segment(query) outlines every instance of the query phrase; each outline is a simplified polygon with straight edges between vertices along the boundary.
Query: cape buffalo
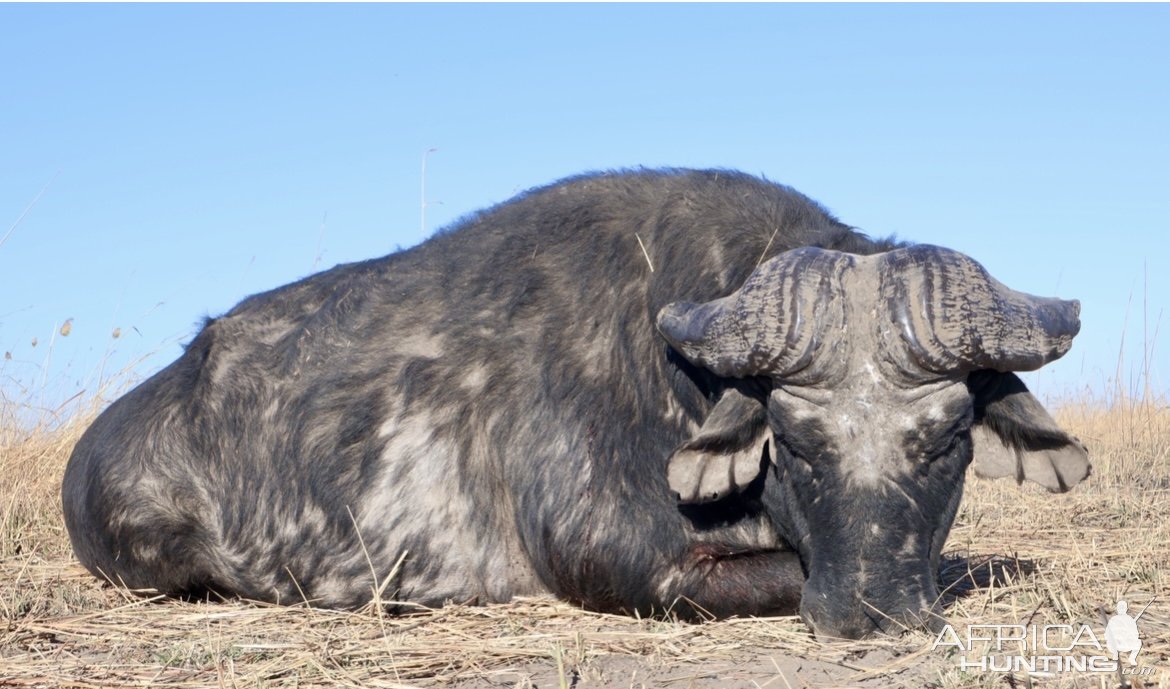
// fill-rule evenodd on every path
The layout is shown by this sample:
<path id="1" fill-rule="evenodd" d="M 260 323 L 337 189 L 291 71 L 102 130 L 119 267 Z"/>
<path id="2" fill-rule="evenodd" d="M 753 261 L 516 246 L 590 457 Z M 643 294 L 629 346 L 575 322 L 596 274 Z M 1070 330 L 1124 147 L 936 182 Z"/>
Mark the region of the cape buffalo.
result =
<path id="1" fill-rule="evenodd" d="M 179 359 L 112 404 L 79 440 L 63 480 L 64 513 L 74 550 L 89 571 L 124 586 L 182 596 L 222 595 L 333 607 L 506 601 L 516 595 L 551 593 L 595 610 L 703 616 L 800 614 L 817 635 L 853 638 L 939 620 L 938 563 L 973 456 L 977 473 L 1035 480 L 1053 491 L 1066 491 L 1090 472 L 1086 450 L 1055 423 L 1012 372 L 1035 369 L 1065 354 L 1079 328 L 1079 303 L 1015 293 L 957 251 L 867 238 L 790 188 L 731 171 L 642 170 L 581 176 L 540 188 L 459 222 L 420 245 L 376 260 L 340 266 L 246 300 L 199 331 Z"/>

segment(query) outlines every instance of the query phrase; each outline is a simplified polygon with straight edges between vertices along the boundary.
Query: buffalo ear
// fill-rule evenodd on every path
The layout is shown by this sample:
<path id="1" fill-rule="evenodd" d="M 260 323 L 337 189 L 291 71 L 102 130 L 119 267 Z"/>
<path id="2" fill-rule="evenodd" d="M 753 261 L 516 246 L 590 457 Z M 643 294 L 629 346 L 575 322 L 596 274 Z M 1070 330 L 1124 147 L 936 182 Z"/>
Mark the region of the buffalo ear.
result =
<path id="1" fill-rule="evenodd" d="M 683 505 L 711 502 L 742 491 L 758 477 L 762 470 L 764 449 L 771 441 L 772 436 L 767 420 L 766 408 L 761 402 L 735 389 L 728 388 L 715 405 L 695 436 L 678 447 L 672 454 L 668 463 L 668 483 Z"/>
<path id="2" fill-rule="evenodd" d="M 1026 479 L 1038 483 L 1053 492 L 1065 492 L 1086 478 L 1091 470 L 1087 448 L 1077 439 L 1061 429 L 1019 378 L 1013 374 L 990 371 L 979 371 L 969 375 L 968 386 L 975 398 L 975 424 L 972 429 L 974 452 L 973 466 L 978 476 L 989 478 L 1013 476 L 1019 484 Z"/>

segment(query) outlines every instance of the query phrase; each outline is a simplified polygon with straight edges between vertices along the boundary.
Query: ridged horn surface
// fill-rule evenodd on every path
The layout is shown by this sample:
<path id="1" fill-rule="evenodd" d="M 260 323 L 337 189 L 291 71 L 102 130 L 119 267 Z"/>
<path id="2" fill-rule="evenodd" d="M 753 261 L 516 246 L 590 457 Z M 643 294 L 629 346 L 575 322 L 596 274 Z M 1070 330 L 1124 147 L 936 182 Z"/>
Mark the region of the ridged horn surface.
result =
<path id="1" fill-rule="evenodd" d="M 1032 371 L 1066 354 L 1079 330 L 1079 302 L 1039 297 L 1013 290 L 993 278 L 982 265 L 962 253 L 936 246 L 920 245 L 884 253 L 879 263 L 880 291 L 899 342 L 886 341 L 886 347 L 904 347 L 914 365 L 938 374 L 983 369 L 1003 371 Z"/>
<path id="2" fill-rule="evenodd" d="M 854 265 L 854 256 L 844 253 L 809 247 L 786 252 L 760 265 L 737 291 L 723 298 L 701 304 L 674 303 L 662 308 L 657 317 L 658 329 L 676 350 L 692 362 L 723 376 L 744 377 L 761 375 L 786 376 L 800 372 L 814 363 L 826 334 L 839 331 L 845 319 L 845 304 L 842 293 L 842 274 Z"/>

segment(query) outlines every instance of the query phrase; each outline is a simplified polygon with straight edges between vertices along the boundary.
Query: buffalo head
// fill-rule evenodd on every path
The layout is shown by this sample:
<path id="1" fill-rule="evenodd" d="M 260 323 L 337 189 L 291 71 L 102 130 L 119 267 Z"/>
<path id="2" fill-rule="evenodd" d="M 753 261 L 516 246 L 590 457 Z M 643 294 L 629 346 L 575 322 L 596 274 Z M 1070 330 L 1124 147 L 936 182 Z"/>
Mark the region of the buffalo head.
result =
<path id="1" fill-rule="evenodd" d="M 1083 446 L 1060 432 L 1011 372 L 1034 370 L 1066 353 L 1079 329 L 1079 303 L 1020 294 L 997 282 L 979 263 L 957 252 L 923 244 L 866 257 L 814 248 L 789 251 L 760 265 L 736 293 L 704 304 L 674 303 L 659 311 L 658 330 L 686 359 L 723 377 L 763 379 L 767 397 L 754 402 L 759 412 L 730 414 L 728 410 L 751 402 L 736 392 L 736 403 L 720 403 L 707 424 L 726 436 L 736 417 L 756 420 L 754 429 L 735 429 L 736 443 L 713 444 L 701 438 L 683 446 L 670 458 L 669 481 L 684 503 L 718 500 L 751 484 L 765 467 L 770 470 L 761 499 L 779 530 L 799 554 L 805 575 L 800 615 L 819 636 L 854 638 L 921 624 L 940 626 L 937 575 L 940 553 L 960 501 L 965 472 L 973 457 L 987 455 L 984 473 L 1034 479 L 1053 490 L 1065 490 L 1086 476 L 1090 467 Z M 1058 441 L 1033 447 L 1003 429 L 1010 424 L 1054 429 Z M 992 414 L 1023 417 L 987 419 Z"/>

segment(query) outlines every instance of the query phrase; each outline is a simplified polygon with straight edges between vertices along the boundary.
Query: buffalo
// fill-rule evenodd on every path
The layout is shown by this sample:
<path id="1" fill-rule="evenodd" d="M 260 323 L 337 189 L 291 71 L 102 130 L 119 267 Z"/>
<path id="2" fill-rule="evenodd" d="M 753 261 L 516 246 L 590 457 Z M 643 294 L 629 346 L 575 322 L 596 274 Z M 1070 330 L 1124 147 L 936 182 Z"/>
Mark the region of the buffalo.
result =
<path id="1" fill-rule="evenodd" d="M 868 238 L 793 189 L 732 171 L 639 170 L 577 176 L 533 191 L 464 219 L 413 248 L 373 260 L 343 265 L 250 298 L 204 325 L 177 360 L 111 404 L 83 435 L 69 460 L 63 483 L 64 516 L 76 556 L 93 574 L 129 588 L 185 597 L 224 596 L 342 608 L 501 602 L 518 595 L 551 594 L 594 610 L 697 618 L 797 613 L 819 637 L 854 638 L 942 622 L 937 569 L 970 463 L 979 474 L 1032 480 L 1057 493 L 1089 475 L 1088 453 L 1078 440 L 1061 430 L 1013 372 L 1034 370 L 1066 353 L 1079 329 L 1079 303 L 1014 292 L 962 253 L 937 247 Z"/>

